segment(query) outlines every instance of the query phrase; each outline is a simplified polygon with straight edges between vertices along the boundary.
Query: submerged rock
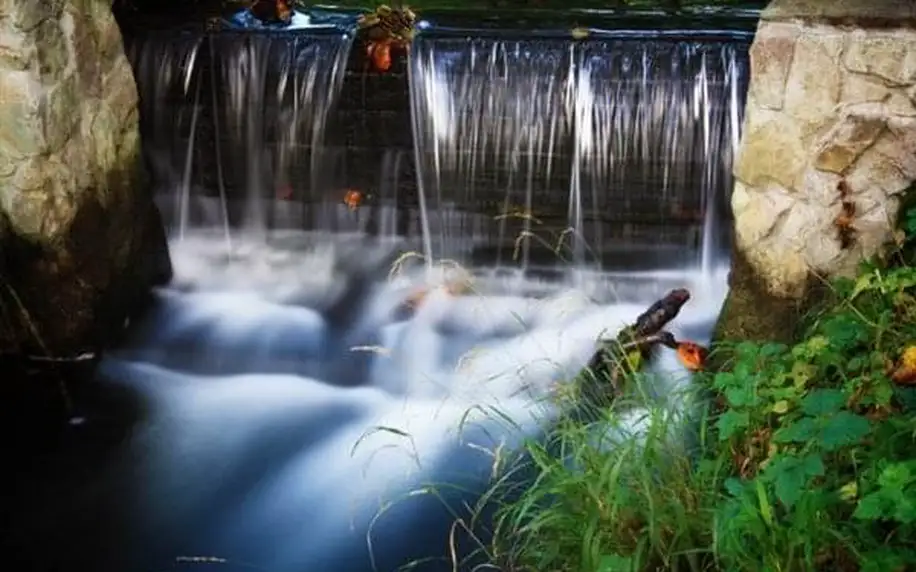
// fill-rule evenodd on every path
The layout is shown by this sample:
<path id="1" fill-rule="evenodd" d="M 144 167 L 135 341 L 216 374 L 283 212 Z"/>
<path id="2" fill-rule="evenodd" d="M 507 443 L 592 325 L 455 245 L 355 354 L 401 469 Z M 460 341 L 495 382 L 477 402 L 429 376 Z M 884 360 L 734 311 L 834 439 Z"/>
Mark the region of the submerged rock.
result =
<path id="1" fill-rule="evenodd" d="M 142 166 L 135 82 L 109 2 L 98 0 L 7 0 L 0 5 L 0 352 L 64 356 L 95 349 L 123 324 L 132 307 L 143 298 L 150 285 L 169 280 L 171 271 L 165 236 Z"/>

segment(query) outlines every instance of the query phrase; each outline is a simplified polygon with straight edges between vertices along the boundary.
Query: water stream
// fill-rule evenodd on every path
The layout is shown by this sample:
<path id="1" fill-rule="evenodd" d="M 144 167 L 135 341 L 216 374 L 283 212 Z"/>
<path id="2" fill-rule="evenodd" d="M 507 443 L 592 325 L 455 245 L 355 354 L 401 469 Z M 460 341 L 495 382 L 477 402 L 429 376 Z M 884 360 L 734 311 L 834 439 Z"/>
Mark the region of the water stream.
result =
<path id="1" fill-rule="evenodd" d="M 159 292 L 148 317 L 132 325 L 128 339 L 102 362 L 97 391 L 125 397 L 87 409 L 84 448 L 117 421 L 120 436 L 105 455 L 77 455 L 76 470 L 58 459 L 39 464 L 66 482 L 22 476 L 17 525 L 5 554 L 27 555 L 35 568 L 130 572 L 203 569 L 338 572 L 391 571 L 413 559 L 438 557 L 418 570 L 447 570 L 448 532 L 454 518 L 429 491 L 430 483 L 462 484 L 470 492 L 446 497 L 455 506 L 486 486 L 494 461 L 487 451 L 537 433 L 555 412 L 541 399 L 585 365 L 603 331 L 613 333 L 670 288 L 685 286 L 695 295 L 672 329 L 677 336 L 706 342 L 724 295 L 725 244 L 719 243 L 720 203 L 740 119 L 741 49 L 724 44 L 605 41 L 574 46 L 568 41 L 418 38 L 411 57 L 411 92 L 427 261 L 399 264 L 401 254 L 417 246 L 404 238 L 327 231 L 327 220 L 338 220 L 340 200 L 321 198 L 330 188 L 322 137 L 340 86 L 351 39 L 345 33 L 311 35 L 189 38 L 137 48 L 133 55 L 143 100 L 145 139 L 170 231 L 175 280 Z M 623 229 L 632 213 L 661 217 L 660 232 L 673 225 L 675 264 L 649 271 L 607 270 L 607 252 L 648 248 Z M 475 248 L 545 230 L 574 229 L 571 253 L 560 276 L 521 272 L 548 263 L 533 245 L 500 251 L 487 265 L 474 264 Z M 668 351 L 657 362 L 662 393 L 686 382 L 687 375 Z M 516 218 L 459 212 L 468 203 L 518 211 Z M 216 56 L 208 84 L 199 72 L 204 48 Z M 671 208 L 689 208 L 689 225 L 668 224 Z M 229 179 L 245 181 L 241 202 L 227 185 Z M 464 270 L 433 262 L 445 256 L 464 262 Z M 491 412 L 498 410 L 519 424 L 512 429 Z M 450 288 L 457 276 L 469 286 L 460 294 Z M 685 227 L 699 231 L 696 245 L 685 239 Z M 540 211 L 559 205 L 558 221 Z M 292 175 L 307 163 L 307 181 Z M 494 165 L 501 179 L 485 180 Z M 86 540 L 90 528 L 104 540 Z M 393 151 L 387 163 L 404 160 Z"/>

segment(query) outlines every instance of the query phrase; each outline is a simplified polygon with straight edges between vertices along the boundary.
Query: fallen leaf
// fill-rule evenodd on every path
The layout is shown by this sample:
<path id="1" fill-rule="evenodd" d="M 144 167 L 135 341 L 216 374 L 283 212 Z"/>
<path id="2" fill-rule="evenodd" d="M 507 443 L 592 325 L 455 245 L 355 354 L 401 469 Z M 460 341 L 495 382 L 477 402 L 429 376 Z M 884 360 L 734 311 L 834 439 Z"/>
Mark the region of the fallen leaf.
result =
<path id="1" fill-rule="evenodd" d="M 916 345 L 910 345 L 902 353 L 894 370 L 891 374 L 891 379 L 896 383 L 900 385 L 916 385 Z"/>
<path id="2" fill-rule="evenodd" d="M 683 341 L 678 344 L 676 352 L 679 360 L 689 371 L 699 371 L 703 369 L 708 353 L 705 348 L 693 342 Z"/>
<path id="3" fill-rule="evenodd" d="M 580 27 L 576 27 L 571 30 L 571 34 L 573 39 L 579 40 L 587 38 L 590 34 L 589 28 Z"/>

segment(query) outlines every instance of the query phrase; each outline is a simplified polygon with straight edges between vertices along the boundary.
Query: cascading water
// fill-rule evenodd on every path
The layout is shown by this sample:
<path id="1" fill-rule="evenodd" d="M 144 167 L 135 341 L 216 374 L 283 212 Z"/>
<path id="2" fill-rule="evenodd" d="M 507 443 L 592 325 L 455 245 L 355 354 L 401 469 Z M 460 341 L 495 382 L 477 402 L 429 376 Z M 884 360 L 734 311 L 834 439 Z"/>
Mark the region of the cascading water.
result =
<path id="1" fill-rule="evenodd" d="M 685 247 L 696 253 L 696 258 L 684 260 L 682 266 L 697 266 L 708 276 L 723 257 L 721 220 L 731 180 L 730 170 L 734 150 L 738 144 L 743 96 L 742 82 L 746 81 L 741 50 L 734 42 L 650 40 L 626 39 L 583 43 L 579 55 L 578 88 L 576 92 L 577 160 L 572 194 L 579 193 L 593 226 L 578 233 L 600 249 L 604 243 L 622 239 L 625 246 L 641 240 L 651 242 L 651 237 L 628 236 L 618 230 L 622 225 L 650 221 L 666 226 L 649 230 L 660 235 L 662 246 L 678 248 L 677 256 L 684 256 Z M 680 230 L 681 236 L 671 234 Z"/>
<path id="2" fill-rule="evenodd" d="M 571 121 L 566 99 L 571 86 L 571 44 L 566 41 L 495 41 L 476 38 L 429 39 L 421 35 L 415 42 L 411 55 L 411 90 L 416 136 L 415 141 L 421 193 L 427 201 L 431 258 L 467 259 L 476 244 L 494 243 L 487 233 L 498 232 L 497 243 L 515 242 L 513 229 L 531 232 L 533 199 L 566 200 L 558 190 L 568 186 L 569 162 L 561 154 L 570 135 Z M 519 255 L 528 262 L 529 240 L 523 240 Z M 474 205 L 481 209 L 475 213 L 461 212 L 462 206 Z M 504 176 L 493 181 L 492 175 Z"/>
<path id="3" fill-rule="evenodd" d="M 249 237 L 264 236 L 269 228 L 328 228 L 327 204 L 337 193 L 333 160 L 329 160 L 324 138 L 327 121 L 342 86 L 353 31 L 322 27 L 309 30 L 230 31 L 203 36 L 187 34 L 177 39 L 171 34 L 154 34 L 133 46 L 132 54 L 144 107 L 145 144 L 166 220 L 179 241 L 192 229 L 243 227 Z"/>
<path id="4" fill-rule="evenodd" d="M 464 259 L 487 245 L 499 244 L 495 262 L 506 265 L 511 251 L 524 269 L 531 264 L 531 246 L 559 245 L 572 267 L 621 267 L 633 267 L 626 251 L 646 253 L 663 267 L 699 265 L 707 275 L 722 258 L 721 231 L 722 203 L 731 181 L 729 171 L 739 134 L 745 73 L 742 48 L 732 42 L 633 38 L 571 42 L 563 40 L 442 37 L 421 34 L 414 46 L 411 69 L 419 180 L 428 204 L 431 256 Z M 539 264 L 556 262 L 558 254 L 542 247 Z"/>
<path id="5" fill-rule="evenodd" d="M 470 294 L 435 285 L 423 264 L 392 274 L 393 262 L 411 244 L 350 233 L 317 233 L 339 210 L 304 210 L 327 186 L 322 131 L 342 76 L 350 39 L 339 33 L 270 35 L 260 31 L 221 38 L 182 37 L 138 46 L 133 53 L 143 104 L 144 142 L 170 214 L 175 283 L 159 292 L 149 317 L 133 325 L 128 341 L 101 364 L 103 387 L 127 393 L 142 409 L 116 453 L 89 471 L 81 503 L 64 515 L 58 487 L 40 488 L 22 500 L 29 515 L 54 506 L 56 529 L 22 518 L 15 527 L 18 538 L 64 547 L 90 527 L 105 539 L 104 557 L 80 545 L 53 551 L 38 568 L 139 572 L 215 562 L 279 572 L 391 571 L 415 558 L 446 556 L 452 516 L 428 493 L 430 481 L 479 490 L 490 476 L 493 459 L 483 450 L 516 443 L 555 413 L 536 400 L 585 365 L 599 336 L 630 322 L 670 286 L 686 286 L 695 294 L 671 331 L 703 343 L 724 295 L 724 280 L 709 282 L 690 270 L 635 279 L 630 273 L 594 275 L 586 282 L 522 280 L 509 289 L 478 271 Z M 419 36 L 411 55 L 412 108 L 427 254 L 471 262 L 489 232 L 512 244 L 516 233 L 575 230 L 572 264 L 603 262 L 632 212 L 656 214 L 703 195 L 707 230 L 716 218 L 713 189 L 728 183 L 724 171 L 737 127 L 743 47 L 695 42 L 450 39 Z M 669 351 L 656 364 L 670 388 L 684 382 L 684 372 Z M 523 266 L 549 263 L 532 240 L 518 251 Z M 709 230 L 700 250 L 713 259 L 716 232 Z M 498 411 L 522 426 L 512 431 L 495 415 L 472 412 Z M 385 162 L 394 172 L 404 156 L 393 150 Z M 414 570 L 452 570 L 440 560 Z M 497 252 L 501 265 L 509 265 L 512 252 Z M 202 73 L 203 51 L 210 53 L 211 68 Z M 681 242 L 681 259 L 698 253 Z M 467 204 L 477 204 L 477 213 L 459 212 Z M 88 412 L 88 427 L 104 418 Z M 307 164 L 306 178 L 293 174 Z"/>

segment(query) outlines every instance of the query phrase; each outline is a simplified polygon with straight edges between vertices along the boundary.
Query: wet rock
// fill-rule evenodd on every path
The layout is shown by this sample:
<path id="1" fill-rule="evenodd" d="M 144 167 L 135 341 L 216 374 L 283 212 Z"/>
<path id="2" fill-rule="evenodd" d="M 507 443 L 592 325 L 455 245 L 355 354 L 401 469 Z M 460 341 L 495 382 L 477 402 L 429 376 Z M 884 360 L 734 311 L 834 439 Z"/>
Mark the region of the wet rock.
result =
<path id="1" fill-rule="evenodd" d="M 171 271 L 163 228 L 151 196 L 141 162 L 136 86 L 121 43 L 120 33 L 107 3 L 96 0 L 7 0 L 0 5 L 0 189 L 0 352 L 64 356 L 93 350 L 110 339 L 153 284 L 169 280 Z"/>

